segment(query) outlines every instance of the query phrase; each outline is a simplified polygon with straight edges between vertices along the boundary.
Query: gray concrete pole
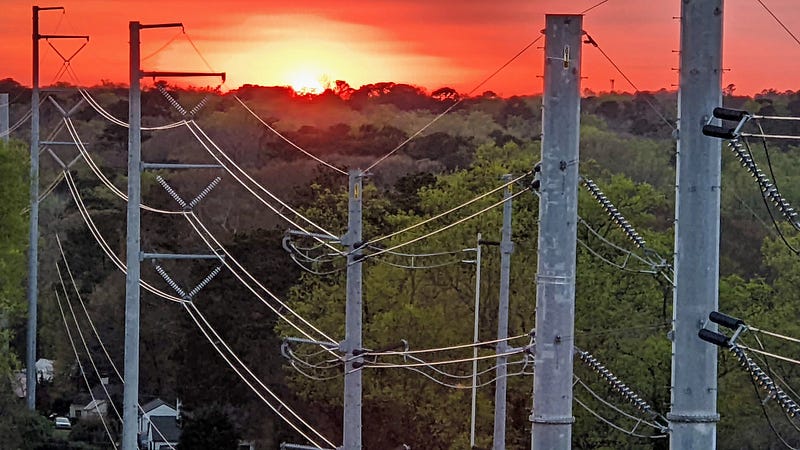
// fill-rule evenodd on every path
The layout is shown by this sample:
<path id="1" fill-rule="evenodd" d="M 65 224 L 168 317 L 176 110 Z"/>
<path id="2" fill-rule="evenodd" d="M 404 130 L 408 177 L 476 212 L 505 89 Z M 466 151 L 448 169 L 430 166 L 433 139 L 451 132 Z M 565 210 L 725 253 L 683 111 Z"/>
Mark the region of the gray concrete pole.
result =
<path id="1" fill-rule="evenodd" d="M 2 141 L 8 145 L 10 139 L 9 132 L 10 125 L 9 120 L 9 110 L 10 106 L 9 101 L 9 94 L 3 92 L 0 96 L 0 136 L 2 136 Z"/>
<path id="2" fill-rule="evenodd" d="M 348 248 L 348 253 L 346 305 L 346 326 L 343 350 L 346 356 L 344 388 L 343 449 L 348 450 L 361 450 L 362 443 L 362 370 L 354 370 L 353 363 L 358 362 L 360 366 L 363 359 L 354 357 L 353 351 L 363 349 L 362 336 L 362 264 L 361 260 L 362 230 L 362 181 L 363 175 L 360 170 L 350 170 L 349 175 L 348 231 L 343 242 Z"/>
<path id="3" fill-rule="evenodd" d="M 582 15 L 547 15 L 544 72 L 543 125 L 539 219 L 536 318 L 532 428 L 532 450 L 566 450 L 571 448 L 572 416 L 573 349 L 575 297 L 575 286 L 579 136 Z"/>
<path id="4" fill-rule="evenodd" d="M 480 304 L 481 268 L 481 264 L 482 250 L 481 245 L 482 237 L 481 233 L 477 233 L 476 244 L 476 258 L 475 260 L 476 268 L 474 311 L 473 345 L 479 343 Z M 470 449 L 475 448 L 476 414 L 477 410 L 477 390 L 478 346 L 474 345 L 473 348 L 472 374 L 471 403 L 470 440 Z"/>
<path id="5" fill-rule="evenodd" d="M 128 189 L 126 259 L 127 268 L 126 283 L 124 375 L 125 381 L 123 395 L 123 421 L 122 450 L 137 450 L 139 366 L 140 264 L 141 259 L 140 244 L 141 163 L 141 101 L 140 78 L 140 22 L 129 22 L 130 41 L 129 141 L 128 146 Z"/>
<path id="6" fill-rule="evenodd" d="M 39 232 L 38 228 L 39 208 L 38 200 L 39 192 L 39 144 L 40 126 L 39 105 L 40 101 L 39 82 L 39 23 L 38 19 L 39 7 L 33 5 L 33 34 L 32 39 L 33 59 L 31 107 L 30 183 L 30 216 L 28 262 L 28 311 L 26 361 L 26 399 L 27 407 L 31 410 L 35 410 L 36 388 L 37 378 L 35 365 L 37 356 L 38 276 L 38 246 Z"/>
<path id="7" fill-rule="evenodd" d="M 498 324 L 497 337 L 498 341 L 496 350 L 499 355 L 505 353 L 509 347 L 505 340 L 508 336 L 508 320 L 511 256 L 513 252 L 512 231 L 512 211 L 511 186 L 507 186 L 504 192 L 503 224 L 502 226 L 500 247 L 501 253 L 499 298 L 498 303 Z M 497 356 L 497 363 L 495 389 L 495 408 L 493 450 L 505 450 L 506 420 L 507 356 Z M 512 177 L 509 173 L 503 176 L 504 183 L 510 182 Z"/>
<path id="8" fill-rule="evenodd" d="M 713 449 L 716 445 L 716 423 L 719 419 L 716 409 L 717 391 L 717 348 L 698 339 L 697 334 L 707 319 L 709 312 L 717 309 L 718 299 L 721 160 L 721 140 L 703 136 L 701 130 L 714 107 L 721 105 L 721 92 L 723 0 L 683 0 L 681 4 L 681 34 L 678 142 L 677 149 L 675 255 L 674 259 L 675 277 L 672 341 L 672 371 L 671 410 L 668 415 L 671 433 L 670 448 L 675 449 Z M 715 325 L 709 323 L 709 329 L 716 329 Z"/>

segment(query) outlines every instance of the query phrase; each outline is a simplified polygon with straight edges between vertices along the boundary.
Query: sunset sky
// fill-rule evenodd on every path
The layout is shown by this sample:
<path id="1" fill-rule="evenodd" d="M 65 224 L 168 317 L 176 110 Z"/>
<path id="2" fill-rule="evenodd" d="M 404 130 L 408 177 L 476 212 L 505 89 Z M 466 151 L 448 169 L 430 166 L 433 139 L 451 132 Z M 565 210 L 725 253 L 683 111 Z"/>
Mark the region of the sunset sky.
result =
<path id="1" fill-rule="evenodd" d="M 88 86 L 105 80 L 128 84 L 128 22 L 135 19 L 143 23 L 181 22 L 213 70 L 229 73 L 224 89 L 234 89 L 243 84 L 278 85 L 313 88 L 341 78 L 353 86 L 382 81 L 413 83 L 431 90 L 448 85 L 465 94 L 540 34 L 546 13 L 580 13 L 600 0 L 380 0 L 346 1 L 316 0 L 165 0 L 66 0 L 54 3 L 3 0 L 0 39 L 4 47 L 0 78 L 12 78 L 28 86 L 31 82 L 31 5 L 66 7 L 66 15 L 58 11 L 40 11 L 40 32 L 50 34 L 90 34 L 90 44 L 71 62 L 77 79 L 68 73 L 59 80 Z M 676 89 L 678 60 L 680 0 L 611 0 L 586 14 L 583 27 L 641 90 Z M 751 94 L 767 88 L 800 90 L 800 47 L 756 0 L 728 0 L 725 5 L 724 84 L 736 84 L 736 93 Z M 143 70 L 209 70 L 179 29 L 142 31 L 142 57 L 147 57 L 172 40 L 170 45 L 142 62 Z M 491 90 L 503 96 L 541 92 L 542 51 L 538 43 L 476 93 Z M 634 91 L 594 47 L 584 45 L 583 88 L 608 92 L 613 78 L 615 90 Z M 795 0 L 762 0 L 796 35 L 800 35 L 800 11 Z M 41 44 L 41 84 L 54 83 L 62 61 L 44 40 Z M 60 40 L 52 42 L 68 57 L 81 42 Z M 216 80 L 192 80 L 196 84 L 216 86 Z"/>

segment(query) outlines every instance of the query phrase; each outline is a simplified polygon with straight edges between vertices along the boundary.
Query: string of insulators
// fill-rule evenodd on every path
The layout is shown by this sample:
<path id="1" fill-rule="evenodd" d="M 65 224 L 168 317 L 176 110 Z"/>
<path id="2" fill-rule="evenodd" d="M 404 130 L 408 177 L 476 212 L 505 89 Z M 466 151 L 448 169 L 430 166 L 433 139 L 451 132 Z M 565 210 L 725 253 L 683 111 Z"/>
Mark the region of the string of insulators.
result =
<path id="1" fill-rule="evenodd" d="M 186 208 L 187 206 L 186 202 L 182 199 L 172 187 L 159 175 L 156 178 L 157 181 L 165 190 L 182 208 Z"/>
<path id="2" fill-rule="evenodd" d="M 576 350 L 580 360 L 593 370 L 598 373 L 600 377 L 610 384 L 613 390 L 618 393 L 627 400 L 635 407 L 640 410 L 651 415 L 655 415 L 653 408 L 629 387 L 621 381 L 609 370 L 592 355 L 588 352 L 580 350 Z"/>
<path id="3" fill-rule="evenodd" d="M 729 141 L 729 146 L 734 153 L 741 164 L 751 175 L 757 182 L 763 194 L 778 208 L 785 218 L 791 222 L 796 227 L 798 226 L 796 219 L 798 214 L 782 196 L 775 185 L 771 183 L 768 177 L 760 170 L 755 162 L 738 139 Z"/>
<path id="4" fill-rule="evenodd" d="M 218 266 L 193 289 L 189 293 L 187 297 L 192 298 L 202 289 L 211 282 L 216 275 L 219 274 L 222 269 L 222 266 Z"/>
<path id="5" fill-rule="evenodd" d="M 778 402 L 781 407 L 790 417 L 794 417 L 800 414 L 800 406 L 775 383 L 768 374 L 766 374 L 738 345 L 732 345 L 730 349 L 745 368 L 756 383 L 765 390 Z"/>
<path id="6" fill-rule="evenodd" d="M 185 299 L 189 299 L 189 297 L 180 287 L 166 272 L 160 265 L 155 265 L 155 269 L 159 274 L 171 288 L 175 290 L 181 298 Z"/>
<path id="7" fill-rule="evenodd" d="M 196 106 L 189 111 L 189 116 L 193 116 L 198 112 L 207 104 L 210 99 L 211 95 L 206 95 Z"/>
<path id="8" fill-rule="evenodd" d="M 188 208 L 191 209 L 193 208 L 205 197 L 221 182 L 221 177 L 216 177 L 203 191 L 188 204 Z"/>
<path id="9" fill-rule="evenodd" d="M 620 227 L 630 240 L 634 242 L 637 247 L 644 249 L 646 246 L 646 242 L 638 233 L 600 189 L 594 181 L 583 176 L 582 181 L 590 193 L 598 202 L 610 217 L 615 224 Z"/>
<path id="10" fill-rule="evenodd" d="M 166 99 L 182 116 L 187 117 L 187 110 L 181 106 L 179 102 L 170 94 L 166 90 L 162 83 L 157 84 L 157 88 Z"/>

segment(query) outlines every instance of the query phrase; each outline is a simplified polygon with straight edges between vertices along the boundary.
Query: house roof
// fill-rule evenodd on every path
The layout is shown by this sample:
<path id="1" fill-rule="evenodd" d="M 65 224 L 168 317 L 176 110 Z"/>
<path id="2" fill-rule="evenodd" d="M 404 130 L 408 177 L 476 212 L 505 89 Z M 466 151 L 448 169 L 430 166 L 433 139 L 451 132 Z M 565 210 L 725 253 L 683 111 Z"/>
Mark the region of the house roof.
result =
<path id="1" fill-rule="evenodd" d="M 98 399 L 91 401 L 83 408 L 83 410 L 88 411 L 95 410 L 99 408 L 104 404 L 107 403 L 106 400 Z"/>
<path id="2" fill-rule="evenodd" d="M 109 395 L 113 397 L 118 396 L 123 394 L 123 385 L 114 383 L 105 385 L 105 391 L 101 383 L 92 388 L 92 394 L 95 399 L 108 399 L 105 392 L 107 390 Z"/>
<path id="3" fill-rule="evenodd" d="M 155 416 L 150 419 L 152 425 L 159 430 L 161 434 L 154 429 L 152 433 L 153 441 L 151 442 L 166 442 L 177 443 L 180 437 L 181 431 L 174 416 Z"/>
<path id="4" fill-rule="evenodd" d="M 168 404 L 160 398 L 155 399 L 150 401 L 142 405 L 142 410 L 147 413 L 161 406 L 166 406 L 171 408 L 174 410 L 175 408 Z"/>

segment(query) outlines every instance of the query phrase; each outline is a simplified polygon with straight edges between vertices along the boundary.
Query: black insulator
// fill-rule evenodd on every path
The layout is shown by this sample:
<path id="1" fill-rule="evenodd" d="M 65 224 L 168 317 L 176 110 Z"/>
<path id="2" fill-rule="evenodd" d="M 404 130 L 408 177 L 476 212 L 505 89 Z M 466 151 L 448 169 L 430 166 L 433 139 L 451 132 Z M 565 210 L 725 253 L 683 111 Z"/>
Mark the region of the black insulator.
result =
<path id="1" fill-rule="evenodd" d="M 734 132 L 735 128 L 727 128 L 714 125 L 704 125 L 702 129 L 702 133 L 707 136 L 725 139 L 734 139 L 736 136 Z"/>
<path id="2" fill-rule="evenodd" d="M 736 329 L 740 327 L 738 326 L 744 325 L 744 321 L 740 319 L 721 313 L 717 311 L 714 311 L 709 314 L 709 318 L 712 322 L 727 328 L 732 329 Z"/>
<path id="3" fill-rule="evenodd" d="M 720 119 L 734 121 L 739 121 L 748 116 L 750 116 L 748 112 L 743 110 L 739 110 L 721 107 L 716 107 L 713 111 L 713 117 Z"/>
<path id="4" fill-rule="evenodd" d="M 537 179 L 534 179 L 531 184 L 531 188 L 537 191 L 539 190 L 541 182 Z"/>
<path id="5" fill-rule="evenodd" d="M 708 330 L 704 328 L 699 331 L 698 335 L 701 339 L 705 341 L 719 346 L 723 346 L 727 347 L 729 344 L 729 339 L 727 336 Z"/>

